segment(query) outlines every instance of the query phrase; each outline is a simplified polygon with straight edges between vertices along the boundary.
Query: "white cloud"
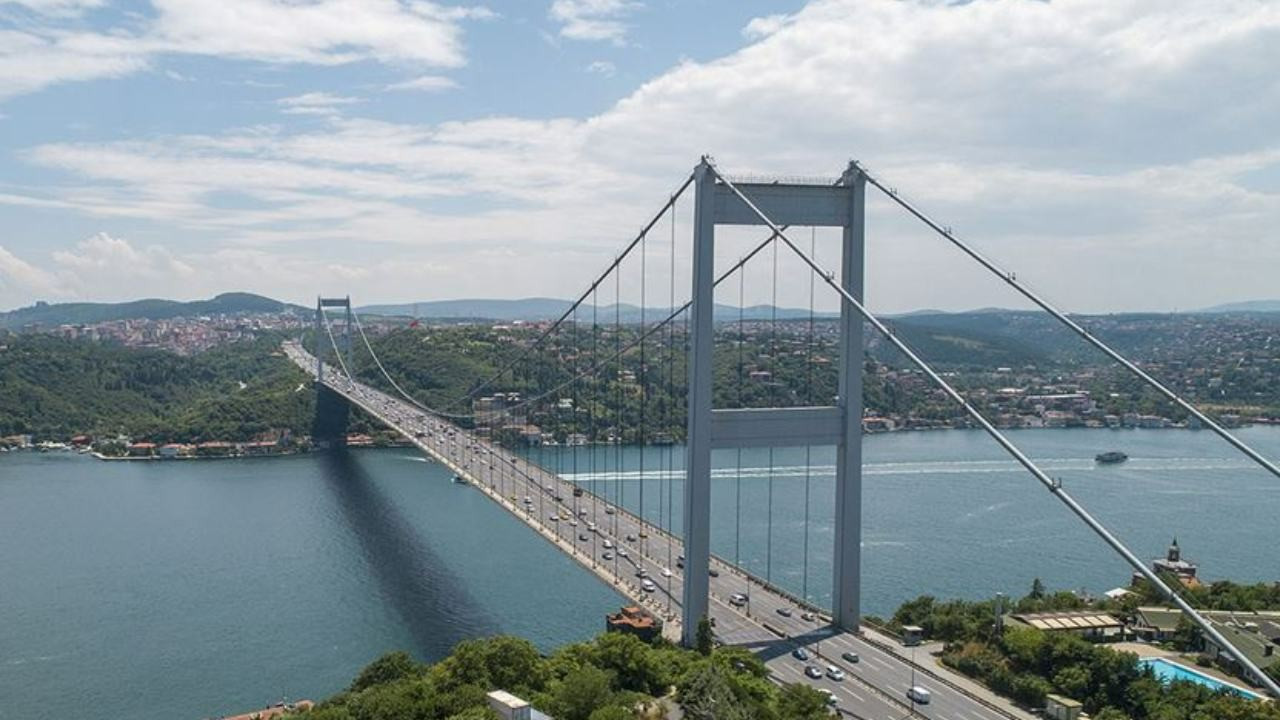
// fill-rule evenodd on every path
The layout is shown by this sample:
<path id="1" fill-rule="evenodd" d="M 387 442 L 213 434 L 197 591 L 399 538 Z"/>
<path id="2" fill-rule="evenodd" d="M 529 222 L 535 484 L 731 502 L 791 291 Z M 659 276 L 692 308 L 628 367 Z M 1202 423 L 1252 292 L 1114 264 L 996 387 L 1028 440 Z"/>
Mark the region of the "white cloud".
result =
<path id="1" fill-rule="evenodd" d="M 613 77 L 616 73 L 616 67 L 614 63 L 608 61 L 598 60 L 590 63 L 586 68 L 587 72 L 601 75 L 605 77 Z"/>
<path id="2" fill-rule="evenodd" d="M 625 42 L 628 28 L 622 18 L 641 7 L 641 3 L 630 0 L 554 0 L 549 10 L 549 18 L 561 24 L 559 34 L 563 37 L 576 40 L 597 41 L 609 41 L 619 45 Z"/>
<path id="3" fill-rule="evenodd" d="M 41 89 L 55 83 L 124 76 L 146 67 L 155 56 L 166 54 L 201 55 L 276 63 L 335 65 L 371 60 L 387 64 L 451 68 L 465 65 L 461 22 L 490 19 L 496 15 L 486 8 L 451 7 L 424 0 L 217 0 L 152 0 L 152 12 L 125 25 L 102 32 L 87 31 L 65 17 L 72 10 L 96 6 L 91 0 L 23 0 L 28 7 L 46 10 L 39 17 L 45 20 L 25 23 L 20 29 L 0 30 L 0 99 Z"/>
<path id="4" fill-rule="evenodd" d="M 748 39 L 756 40 L 773 34 L 782 28 L 789 21 L 791 16 L 784 14 L 773 14 L 766 16 L 754 18 L 743 28 L 742 35 Z"/>
<path id="5" fill-rule="evenodd" d="M 3 246 L 0 246 L 0 293 L 15 298 L 25 298 L 62 295 L 56 279 L 49 273 L 28 263 L 14 255 Z"/>
<path id="6" fill-rule="evenodd" d="M 93 276 L 109 278 L 111 282 L 123 286 L 128 286 L 130 279 L 154 279 L 158 277 L 181 279 L 194 275 L 196 270 L 192 266 L 176 258 L 166 249 L 160 246 L 153 246 L 140 250 L 134 248 L 128 241 L 100 232 L 78 243 L 73 250 L 53 252 L 52 257 L 64 278 L 76 286 L 88 283 Z"/>
<path id="7" fill-rule="evenodd" d="M 0 10 L 7 5 L 16 6 L 38 14 L 61 16 L 77 16 L 87 10 L 101 7 L 105 4 L 105 0 L 0 0 Z"/>
<path id="8" fill-rule="evenodd" d="M 339 107 L 362 102 L 359 98 L 335 95 L 323 92 L 310 92 L 299 95 L 287 97 L 277 100 L 277 104 L 282 107 L 281 112 L 288 114 L 301 114 L 332 115 L 337 113 Z"/>
<path id="9" fill-rule="evenodd" d="M 55 83 L 119 77 L 136 72 L 148 66 L 148 55 L 137 48 L 130 41 L 95 35 L 66 33 L 40 34 L 19 30 L 0 30 L 0 99 L 34 91 Z"/>
<path id="10" fill-rule="evenodd" d="M 687 62 L 647 82 L 615 106 L 593 117 L 542 120 L 502 117 L 418 125 L 336 116 L 305 130 L 270 127 L 122 142 L 50 143 L 24 152 L 26 160 L 75 178 L 68 187 L 0 195 L 0 202 L 60 203 L 106 221 L 124 216 L 219 239 L 238 267 L 290 267 L 289 288 L 333 284 L 379 299 L 413 296 L 428 278 L 435 295 L 563 293 L 610 255 L 706 151 L 731 173 L 835 174 L 854 156 L 1046 292 L 1076 310 L 1185 307 L 1274 292 L 1273 269 L 1280 265 L 1280 192 L 1252 186 L 1243 177 L 1280 170 L 1273 118 L 1280 117 L 1280 90 L 1273 73 L 1280 59 L 1280 6 L 1248 0 L 1197 1 L 1079 0 L 1052 3 L 981 0 L 965 4 L 816 0 L 745 49 L 706 63 Z M 974 291 L 958 260 L 941 254 L 881 200 L 871 207 L 869 296 L 877 309 L 978 306 L 1011 302 L 995 282 Z M 326 249 L 326 265 L 308 266 L 303 260 L 316 246 Z"/>
<path id="11" fill-rule="evenodd" d="M 410 91 L 437 92 L 459 87 L 453 79 L 438 75 L 424 75 L 415 78 L 387 85 L 384 90 L 393 91 Z"/>

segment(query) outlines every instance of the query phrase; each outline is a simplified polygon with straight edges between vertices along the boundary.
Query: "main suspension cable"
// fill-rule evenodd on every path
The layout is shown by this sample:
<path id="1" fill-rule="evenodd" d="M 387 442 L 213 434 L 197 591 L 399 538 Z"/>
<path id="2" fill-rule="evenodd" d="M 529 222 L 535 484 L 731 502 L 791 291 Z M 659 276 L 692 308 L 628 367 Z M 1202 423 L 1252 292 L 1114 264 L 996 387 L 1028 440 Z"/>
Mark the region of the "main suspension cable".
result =
<path id="1" fill-rule="evenodd" d="M 477 393 L 486 388 L 501 377 L 507 369 L 523 360 L 548 337 L 557 330 L 579 305 L 583 304 L 590 295 L 617 269 L 623 261 L 669 210 L 673 210 L 677 201 L 692 183 L 695 176 L 691 173 L 670 197 L 662 207 L 646 224 L 635 238 L 631 240 L 623 250 L 607 268 L 596 277 L 590 285 L 562 314 L 516 357 L 510 361 L 490 377 L 463 395 L 448 402 L 446 406 L 455 405 L 473 397 Z"/>
<path id="2" fill-rule="evenodd" d="M 897 204 L 1030 301 L 1052 316 L 1081 338 L 1122 366 L 1171 401 L 1196 418 L 1220 437 L 1275 476 L 1280 478 L 1280 467 L 1255 450 L 1172 390 L 1133 363 L 1016 278 L 1015 273 L 1003 269 L 970 245 L 958 239 L 950 229 L 941 225 L 898 194 L 895 189 L 887 187 L 855 162 L 854 166 L 868 182 Z"/>
<path id="3" fill-rule="evenodd" d="M 708 162 L 710 171 L 767 226 L 776 231 L 779 238 L 887 340 L 901 352 L 950 398 L 981 426 L 999 445 L 1149 582 L 1159 590 L 1198 626 L 1214 643 L 1223 648 L 1262 685 L 1276 697 L 1280 699 L 1280 686 L 1228 640 L 1180 595 L 1176 593 L 1151 569 L 1064 489 L 1060 481 L 1051 478 L 998 429 L 960 393 L 837 281 L 834 273 L 823 268 L 805 253 L 734 184 Z"/>
<path id="4" fill-rule="evenodd" d="M 455 414 L 432 408 L 416 399 L 407 392 L 393 379 L 372 347 L 357 313 L 352 313 L 353 319 L 366 348 L 383 376 L 404 399 L 421 410 L 443 417 L 455 419 L 472 419 L 475 414 Z"/>

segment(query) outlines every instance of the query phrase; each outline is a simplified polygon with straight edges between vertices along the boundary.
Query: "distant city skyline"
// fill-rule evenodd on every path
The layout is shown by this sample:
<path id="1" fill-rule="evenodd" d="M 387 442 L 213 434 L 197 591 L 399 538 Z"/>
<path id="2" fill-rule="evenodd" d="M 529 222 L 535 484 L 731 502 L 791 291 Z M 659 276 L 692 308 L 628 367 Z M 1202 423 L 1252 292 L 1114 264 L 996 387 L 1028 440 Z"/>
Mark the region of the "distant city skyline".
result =
<path id="1" fill-rule="evenodd" d="M 1280 150 L 1273 120 L 1280 115 L 1280 6 L 1254 0 L 1074 0 L 1050 2 L 828 0 L 720 3 L 661 0 L 508 0 L 472 5 L 384 0 L 298 4 L 279 0 L 0 0 L 0 294 L 0 310 L 48 302 L 205 298 L 226 291 L 249 291 L 307 306 L 318 293 L 351 295 L 360 305 L 460 298 L 564 297 L 575 294 L 634 234 L 706 152 L 729 174 L 835 176 L 854 157 L 1063 307 L 1078 312 L 1187 310 L 1278 296 L 1273 278 L 1280 265 Z M 868 298 L 881 313 L 1025 306 L 997 282 L 874 195 L 868 211 Z M 664 225 L 650 244 L 650 290 L 666 301 L 669 228 Z M 798 265 L 784 257 L 778 305 L 804 308 L 809 287 Z M 736 260 L 749 233 L 728 232 L 720 260 Z M 769 303 L 767 283 L 756 282 L 747 304 Z M 677 236 L 686 239 L 691 198 L 677 217 Z M 818 308 L 833 309 L 835 298 L 819 292 Z"/>

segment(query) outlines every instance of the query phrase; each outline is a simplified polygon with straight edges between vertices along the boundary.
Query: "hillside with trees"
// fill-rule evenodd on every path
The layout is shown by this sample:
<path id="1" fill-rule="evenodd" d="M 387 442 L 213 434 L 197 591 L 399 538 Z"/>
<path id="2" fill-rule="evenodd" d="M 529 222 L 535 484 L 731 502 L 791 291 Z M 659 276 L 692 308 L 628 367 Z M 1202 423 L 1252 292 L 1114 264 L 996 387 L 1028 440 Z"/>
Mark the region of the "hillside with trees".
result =
<path id="1" fill-rule="evenodd" d="M 540 655 L 529 641 L 507 636 L 461 642 L 447 658 L 432 664 L 420 664 L 401 651 L 383 656 L 362 670 L 347 689 L 299 715 L 314 720 L 495 720 L 498 716 L 486 706 L 486 692 L 498 689 L 513 693 L 557 720 L 657 720 L 666 717 L 664 703 L 678 704 L 689 720 L 818 720 L 832 716 L 821 693 L 803 684 L 780 687 L 771 682 L 761 661 L 746 650 L 731 648 L 685 650 L 660 641 L 650 646 L 631 635 L 611 633 L 587 642 L 565 646 L 548 656 Z"/>
<path id="2" fill-rule="evenodd" d="M 31 434 L 40 439 L 64 440 L 81 433 L 102 437 L 125 436 L 157 442 L 217 440 L 248 440 L 270 431 L 286 430 L 307 435 L 314 412 L 314 393 L 305 390 L 306 376 L 279 352 L 280 337 L 270 336 L 249 342 L 229 344 L 188 358 L 159 350 L 131 349 L 108 343 L 70 340 L 44 335 L 18 335 L 5 340 L 0 351 L 0 435 Z"/>

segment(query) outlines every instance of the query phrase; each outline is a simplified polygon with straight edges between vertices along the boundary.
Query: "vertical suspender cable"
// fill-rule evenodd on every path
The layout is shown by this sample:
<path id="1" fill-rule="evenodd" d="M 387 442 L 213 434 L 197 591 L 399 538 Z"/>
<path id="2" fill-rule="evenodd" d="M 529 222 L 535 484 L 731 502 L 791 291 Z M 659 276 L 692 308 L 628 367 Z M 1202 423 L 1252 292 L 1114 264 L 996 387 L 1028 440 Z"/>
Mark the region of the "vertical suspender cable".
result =
<path id="1" fill-rule="evenodd" d="M 744 380 L 745 324 L 744 319 L 745 269 L 739 271 L 738 316 L 738 330 L 737 405 L 740 409 L 745 407 L 744 396 Z M 734 566 L 741 566 L 741 504 L 742 482 L 742 449 L 739 445 L 736 450 L 734 550 Z"/>
<path id="2" fill-rule="evenodd" d="M 675 441 L 675 410 L 676 406 L 675 389 L 675 323 L 669 323 L 667 349 L 668 386 L 667 390 L 668 414 L 665 430 L 668 434 L 667 453 L 666 500 L 667 504 L 667 535 L 666 539 L 667 553 L 667 568 L 671 569 L 673 565 L 672 558 L 673 544 L 671 539 L 674 534 L 673 495 Z M 676 292 L 676 227 L 675 212 L 673 208 L 670 224 L 669 310 L 674 312 Z M 667 599 L 669 611 L 671 600 L 671 579 L 669 576 Z"/>
<path id="3" fill-rule="evenodd" d="M 580 380 L 580 368 L 582 348 L 581 333 L 577 307 L 573 314 L 574 335 L 573 340 L 574 366 L 574 377 L 572 402 L 573 406 L 571 428 L 573 432 L 565 437 L 572 446 L 572 456 L 571 463 L 574 480 L 573 485 L 573 521 L 577 523 L 580 519 L 578 490 L 581 479 L 579 467 L 579 448 L 582 432 L 579 426 L 580 400 L 579 388 Z M 571 538 L 575 548 L 577 547 L 577 538 Z"/>
<path id="4" fill-rule="evenodd" d="M 593 525 L 599 522 L 598 515 L 598 499 L 600 494 L 599 481 L 599 474 L 597 470 L 598 431 L 596 425 L 595 414 L 598 407 L 600 379 L 597 374 L 591 381 L 592 393 L 591 411 L 589 417 L 591 445 L 590 463 L 592 501 L 591 521 Z M 592 367 L 598 367 L 598 297 L 597 290 L 593 287 L 592 294 Z M 592 566 L 595 567 L 597 560 L 597 532 L 590 532 L 592 547 Z"/>
<path id="5" fill-rule="evenodd" d="M 774 374 L 779 370 L 777 327 L 777 272 L 778 254 L 777 241 L 772 243 L 771 329 L 770 350 L 770 388 L 769 395 L 773 396 L 773 402 L 777 402 L 777 379 Z M 768 449 L 768 471 L 766 541 L 766 580 L 771 583 L 772 550 L 773 540 L 773 506 L 775 465 L 774 464 L 774 449 L 772 445 Z"/>
<path id="6" fill-rule="evenodd" d="M 637 382 L 640 392 L 639 425 L 639 512 L 638 512 L 640 536 L 638 540 L 643 555 L 646 544 L 646 522 L 644 501 L 646 480 L 645 473 L 646 431 L 646 408 L 648 395 L 646 384 L 646 347 L 645 343 L 646 317 L 645 305 L 646 301 L 646 247 L 647 237 L 642 235 L 640 249 L 640 264 L 641 268 L 640 283 L 640 330 L 639 367 L 637 375 Z"/>
<path id="7" fill-rule="evenodd" d="M 615 320 L 614 329 L 616 373 L 613 379 L 615 391 L 615 427 L 616 443 L 614 456 L 616 477 L 614 503 L 615 511 L 612 515 L 612 531 L 616 541 L 622 541 L 618 536 L 618 523 L 625 499 L 625 493 L 623 479 L 623 440 L 625 439 L 622 384 L 620 378 L 623 368 L 620 313 L 621 303 L 621 269 L 620 264 L 615 270 Z M 614 573 L 616 578 L 618 573 L 619 555 L 615 549 L 614 556 Z"/>
<path id="8" fill-rule="evenodd" d="M 812 469 L 812 446 L 805 445 L 805 473 L 802 574 L 802 595 L 805 601 L 809 601 L 808 588 L 809 564 L 810 504 Z M 808 333 L 805 356 L 806 368 L 806 405 L 813 406 L 813 362 L 815 277 L 811 271 L 809 277 L 809 306 Z M 816 259 L 816 227 L 811 227 L 810 254 Z"/>

